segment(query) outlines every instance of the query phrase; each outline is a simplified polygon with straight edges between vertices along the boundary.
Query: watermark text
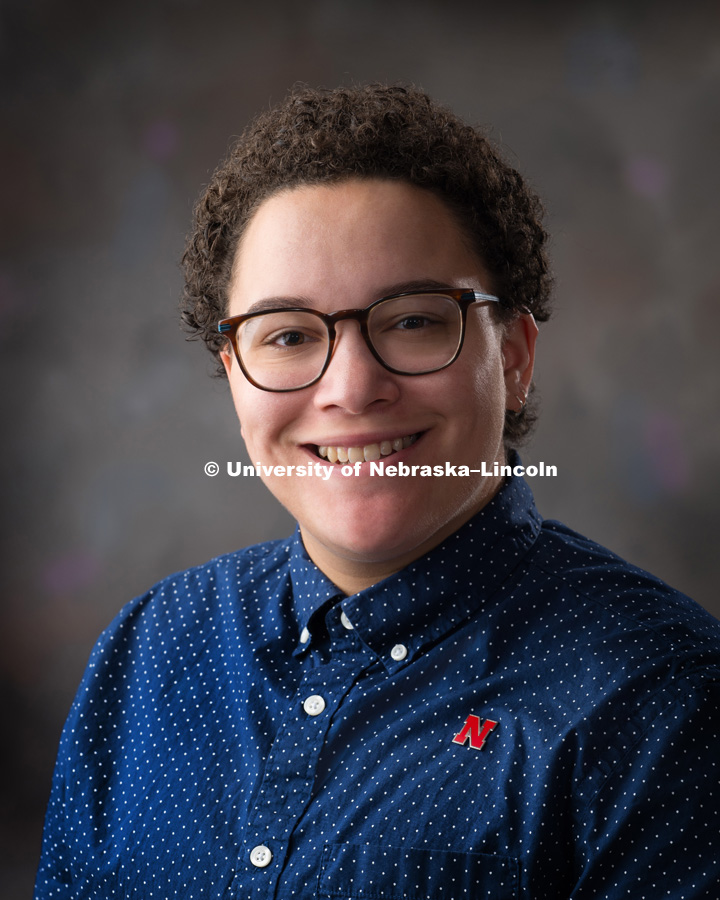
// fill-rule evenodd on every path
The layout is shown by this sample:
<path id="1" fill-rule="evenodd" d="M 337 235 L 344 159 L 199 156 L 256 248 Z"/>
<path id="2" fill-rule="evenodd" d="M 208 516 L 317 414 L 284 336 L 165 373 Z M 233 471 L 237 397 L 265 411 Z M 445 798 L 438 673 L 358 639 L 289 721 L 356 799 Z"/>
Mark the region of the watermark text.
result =
<path id="1" fill-rule="evenodd" d="M 482 460 L 479 468 L 448 463 L 432 465 L 409 465 L 402 462 L 395 464 L 378 461 L 326 465 L 319 462 L 295 465 L 266 465 L 260 462 L 245 464 L 238 461 L 227 461 L 226 466 L 227 475 L 231 477 L 288 477 L 313 478 L 328 481 L 333 475 L 343 477 L 358 477 L 362 475 L 373 477 L 470 477 L 477 474 L 483 477 L 557 477 L 557 466 L 542 462 L 525 466 L 521 464 L 509 465 L 496 462 L 489 464 Z M 213 477 L 220 473 L 220 465 L 210 460 L 203 469 L 208 476 Z"/>

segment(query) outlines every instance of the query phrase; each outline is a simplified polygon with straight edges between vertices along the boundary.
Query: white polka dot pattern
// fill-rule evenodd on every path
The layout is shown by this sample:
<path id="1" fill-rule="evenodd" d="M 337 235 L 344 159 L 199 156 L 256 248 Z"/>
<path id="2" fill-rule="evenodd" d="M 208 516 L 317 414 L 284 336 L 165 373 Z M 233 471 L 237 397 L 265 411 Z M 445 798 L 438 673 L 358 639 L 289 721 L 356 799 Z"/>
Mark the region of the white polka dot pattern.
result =
<path id="1" fill-rule="evenodd" d="M 35 898 L 291 898 L 332 897 L 410 900 L 477 898 L 720 898 L 720 755 L 718 751 L 720 644 L 719 624 L 688 599 L 559 524 L 540 520 L 525 482 L 513 478 L 484 510 L 436 549 L 400 573 L 354 596 L 344 597 L 310 561 L 298 538 L 258 545 L 169 578 L 127 606 L 100 637 L 63 733 L 48 811 Z"/>

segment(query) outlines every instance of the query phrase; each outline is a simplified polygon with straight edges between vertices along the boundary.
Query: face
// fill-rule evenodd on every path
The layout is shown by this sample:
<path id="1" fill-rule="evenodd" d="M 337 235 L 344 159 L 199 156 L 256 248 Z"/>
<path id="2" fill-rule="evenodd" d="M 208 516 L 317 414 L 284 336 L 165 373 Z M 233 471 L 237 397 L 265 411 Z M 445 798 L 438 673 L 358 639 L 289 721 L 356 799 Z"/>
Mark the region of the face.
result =
<path id="1" fill-rule="evenodd" d="M 230 349 L 222 355 L 250 460 L 265 465 L 332 465 L 318 454 L 318 447 L 361 448 L 411 438 L 410 445 L 383 457 L 386 464 L 479 466 L 504 461 L 502 437 L 505 408 L 518 409 L 518 397 L 530 384 L 536 328 L 530 316 L 521 317 L 503 330 L 487 307 L 475 305 L 469 308 L 464 346 L 456 362 L 442 371 L 416 376 L 394 375 L 383 368 L 366 348 L 356 321 L 339 321 L 334 355 L 320 382 L 292 393 L 269 393 L 249 384 Z M 350 180 L 337 185 L 301 187 L 271 197 L 260 206 L 247 228 L 236 255 L 228 315 L 241 315 L 258 303 L 272 299 L 275 305 L 304 305 L 325 312 L 364 307 L 380 297 L 423 285 L 466 288 L 493 292 L 480 260 L 469 250 L 450 210 L 436 195 L 402 182 L 377 180 Z M 443 540 L 490 500 L 499 488 L 500 479 L 484 476 L 403 477 L 371 476 L 369 463 L 362 463 L 359 476 L 342 477 L 338 462 L 330 477 L 266 476 L 266 485 L 299 522 L 306 549 L 316 564 L 340 587 L 350 593 L 397 571 Z"/>

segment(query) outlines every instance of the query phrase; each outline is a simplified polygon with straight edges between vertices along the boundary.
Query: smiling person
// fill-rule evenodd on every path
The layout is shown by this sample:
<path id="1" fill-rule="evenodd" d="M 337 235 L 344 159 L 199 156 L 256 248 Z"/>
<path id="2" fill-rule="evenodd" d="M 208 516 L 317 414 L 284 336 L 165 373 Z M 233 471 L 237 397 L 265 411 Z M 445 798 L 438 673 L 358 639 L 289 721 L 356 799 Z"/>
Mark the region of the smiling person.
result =
<path id="1" fill-rule="evenodd" d="M 482 292 L 492 283 L 449 207 L 437 194 L 400 180 L 377 176 L 281 188 L 261 204 L 238 242 L 228 299 L 229 324 L 235 327 L 232 347 L 221 351 L 250 459 L 279 464 L 311 464 L 320 457 L 352 462 L 373 459 L 427 465 L 448 460 L 477 469 L 478 460 L 504 461 L 503 428 L 507 401 L 519 407 L 529 388 L 537 327 L 530 313 L 518 314 L 503 325 L 493 311 L 497 299 Z M 353 478 L 334 477 L 320 484 L 307 478 L 275 477 L 267 485 L 299 522 L 304 547 L 315 564 L 345 593 L 353 594 L 396 572 L 448 537 L 490 500 L 501 486 L 499 477 L 434 478 L 425 483 L 371 476 L 367 464 Z M 364 311 L 352 321 L 350 314 L 354 309 Z M 314 312 L 335 317 L 326 321 Z M 336 333 L 331 343 L 329 323 Z"/>
<path id="2" fill-rule="evenodd" d="M 550 284 L 539 200 L 481 133 L 412 88 L 375 86 L 327 91 L 300 88 L 251 124 L 214 175 L 200 201 L 185 256 L 184 320 L 207 344 L 227 377 L 250 459 L 292 474 L 264 474 L 268 488 L 299 522 L 292 538 L 249 547 L 168 579 L 128 605 L 100 638 L 63 733 L 48 812 L 35 897 L 438 898 L 531 898 L 719 897 L 720 761 L 717 751 L 720 645 L 719 624 L 690 600 L 557 522 L 543 521 L 523 478 L 505 473 L 533 422 L 531 387 L 538 322 L 548 318 Z M 395 478 L 372 473 L 380 461 L 396 466 L 445 467 L 459 474 Z M 333 468 L 329 477 L 299 477 L 317 464 Z"/>

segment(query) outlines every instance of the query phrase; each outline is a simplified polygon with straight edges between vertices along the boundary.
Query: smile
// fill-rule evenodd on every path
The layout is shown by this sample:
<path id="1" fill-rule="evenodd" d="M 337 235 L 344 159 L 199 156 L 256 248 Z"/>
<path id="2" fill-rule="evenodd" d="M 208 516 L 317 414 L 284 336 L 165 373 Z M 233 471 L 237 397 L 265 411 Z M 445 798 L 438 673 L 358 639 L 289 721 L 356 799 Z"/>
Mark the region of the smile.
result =
<path id="1" fill-rule="evenodd" d="M 420 438 L 420 433 L 396 438 L 392 440 L 385 440 L 360 447 L 322 446 L 317 446 L 317 454 L 332 463 L 351 463 L 376 461 L 408 447 L 415 443 Z"/>

